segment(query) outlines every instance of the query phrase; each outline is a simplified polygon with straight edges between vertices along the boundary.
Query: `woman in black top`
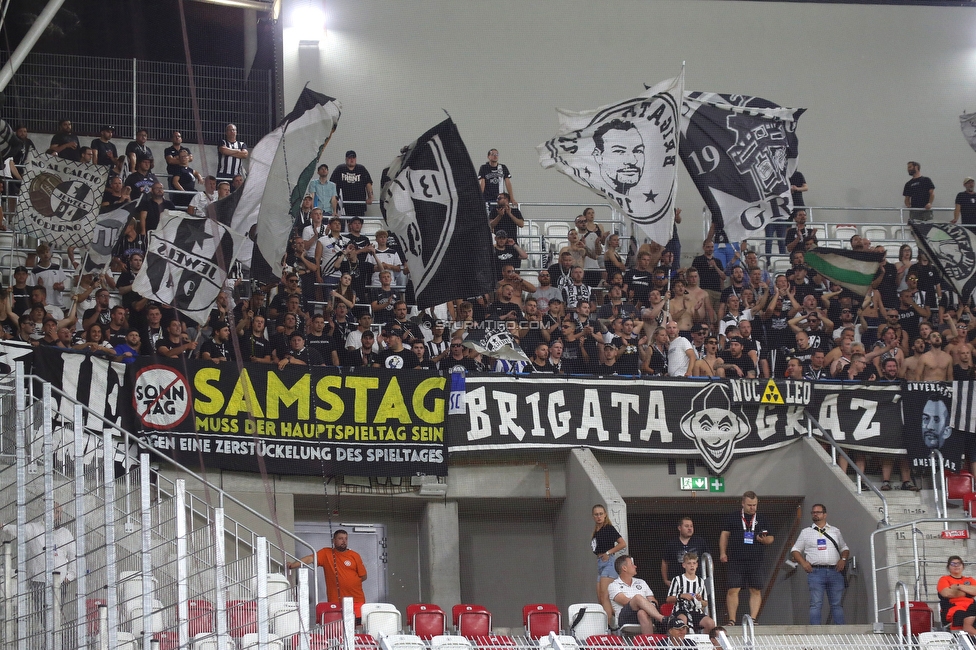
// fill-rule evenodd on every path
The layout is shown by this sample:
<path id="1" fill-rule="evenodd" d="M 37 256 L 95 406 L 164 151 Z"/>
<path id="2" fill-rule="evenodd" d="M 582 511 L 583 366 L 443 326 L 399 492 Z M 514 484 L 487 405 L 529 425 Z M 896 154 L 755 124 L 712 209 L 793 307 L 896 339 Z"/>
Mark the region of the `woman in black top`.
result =
<path id="1" fill-rule="evenodd" d="M 607 614 L 610 629 L 616 629 L 612 607 L 608 592 L 609 585 L 618 577 L 614 565 L 614 554 L 626 548 L 626 542 L 620 534 L 612 524 L 605 508 L 601 503 L 592 507 L 592 514 L 595 524 L 591 542 L 591 549 L 598 559 L 598 580 L 597 589 L 598 599 Z"/>

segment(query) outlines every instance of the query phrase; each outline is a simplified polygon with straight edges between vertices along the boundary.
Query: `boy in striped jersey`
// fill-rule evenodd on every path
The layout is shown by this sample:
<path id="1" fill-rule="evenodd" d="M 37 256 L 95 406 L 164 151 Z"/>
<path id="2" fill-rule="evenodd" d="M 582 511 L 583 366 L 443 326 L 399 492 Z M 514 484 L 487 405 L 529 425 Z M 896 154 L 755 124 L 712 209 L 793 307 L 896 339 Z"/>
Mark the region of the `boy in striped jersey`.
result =
<path id="1" fill-rule="evenodd" d="M 666 602 L 674 604 L 673 616 L 682 618 L 690 625 L 703 633 L 707 633 L 716 626 L 714 620 L 706 614 L 705 584 L 703 579 L 696 575 L 698 568 L 699 560 L 696 552 L 687 552 L 681 562 L 685 573 L 672 579 L 667 596 Z"/>

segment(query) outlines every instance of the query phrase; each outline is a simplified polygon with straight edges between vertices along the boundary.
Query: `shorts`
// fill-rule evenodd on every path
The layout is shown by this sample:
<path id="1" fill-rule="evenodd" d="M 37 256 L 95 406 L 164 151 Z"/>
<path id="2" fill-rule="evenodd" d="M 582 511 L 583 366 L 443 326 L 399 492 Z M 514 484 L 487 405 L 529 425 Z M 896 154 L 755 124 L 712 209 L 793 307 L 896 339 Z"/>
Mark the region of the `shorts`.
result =
<path id="1" fill-rule="evenodd" d="M 972 605 L 971 603 L 967 609 L 957 609 L 952 613 L 951 620 L 952 627 L 961 629 L 964 623 L 964 619 L 968 617 L 976 617 L 976 601 Z"/>
<path id="2" fill-rule="evenodd" d="M 620 626 L 631 624 L 639 624 L 638 613 L 628 605 L 623 606 L 617 618 L 617 625 Z"/>
<path id="3" fill-rule="evenodd" d="M 693 628 L 696 630 L 700 629 L 701 621 L 708 616 L 706 613 L 697 611 L 673 611 L 672 617 L 683 615 L 687 618 Z"/>
<path id="4" fill-rule="evenodd" d="M 609 560 L 605 561 L 598 559 L 597 565 L 598 571 L 598 580 L 605 577 L 613 580 L 619 577 L 614 568 L 615 558 L 611 556 Z"/>
<path id="5" fill-rule="evenodd" d="M 744 562 L 740 560 L 734 561 L 731 560 L 727 565 L 727 584 L 728 588 L 743 588 L 764 589 L 764 583 L 761 569 L 761 565 L 757 562 Z"/>

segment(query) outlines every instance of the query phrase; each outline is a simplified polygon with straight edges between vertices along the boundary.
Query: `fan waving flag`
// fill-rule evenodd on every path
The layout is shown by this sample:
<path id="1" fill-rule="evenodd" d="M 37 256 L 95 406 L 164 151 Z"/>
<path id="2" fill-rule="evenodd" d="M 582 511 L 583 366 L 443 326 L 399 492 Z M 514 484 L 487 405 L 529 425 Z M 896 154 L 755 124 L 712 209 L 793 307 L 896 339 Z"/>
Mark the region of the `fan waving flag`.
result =
<path id="1" fill-rule="evenodd" d="M 404 149 L 383 173 L 381 208 L 388 227 L 401 243 L 406 258 L 418 305 L 422 310 L 455 299 L 481 295 L 494 290 L 492 237 L 483 199 L 472 162 L 455 124 L 449 118 L 425 133 Z"/>
<path id="2" fill-rule="evenodd" d="M 101 165 L 71 161 L 48 154 L 32 155 L 27 157 L 22 175 L 23 179 L 17 205 L 16 230 L 60 248 L 88 245 L 91 238 L 108 175 L 108 167 Z"/>
<path id="3" fill-rule="evenodd" d="M 976 113 L 970 113 L 959 116 L 961 129 L 964 137 L 969 145 L 976 151 Z"/>
<path id="4" fill-rule="evenodd" d="M 137 208 L 139 201 L 134 200 L 126 203 L 112 211 L 99 215 L 95 223 L 94 232 L 83 267 L 83 273 L 93 273 L 100 274 L 108 271 L 113 255 L 113 250 L 127 223 Z"/>
<path id="5" fill-rule="evenodd" d="M 871 283 L 875 280 L 879 268 L 884 261 L 885 254 L 881 252 L 868 252 L 818 247 L 805 253 L 804 258 L 806 264 L 835 283 L 863 296 L 870 288 Z"/>
<path id="6" fill-rule="evenodd" d="M 314 173 L 320 157 L 336 126 L 341 113 L 341 107 L 335 99 L 304 88 L 293 109 L 275 130 L 261 139 L 249 154 L 248 176 L 242 189 L 212 204 L 210 208 L 217 219 L 242 235 L 246 235 L 257 224 L 254 252 L 263 258 L 263 264 L 243 256 L 240 261 L 251 268 L 253 277 L 257 268 L 280 277 L 289 236 L 294 223 L 293 215 L 300 206 L 306 188 Z M 258 272 L 259 280 L 271 279 Z"/>
<path id="7" fill-rule="evenodd" d="M 468 332 L 463 342 L 463 346 L 475 350 L 480 353 L 493 358 L 511 361 L 522 361 L 526 363 L 531 362 L 521 348 L 517 340 L 510 332 L 505 321 L 487 321 L 479 327 Z"/>
<path id="8" fill-rule="evenodd" d="M 795 131 L 798 118 L 806 110 L 785 108 L 761 98 L 742 95 L 689 92 L 684 95 L 682 114 L 680 153 L 682 161 L 704 200 L 716 227 L 723 227 L 730 241 L 737 242 L 750 237 L 765 237 L 765 226 L 772 220 L 785 220 L 790 216 L 793 206 L 789 179 L 797 167 L 798 145 Z"/>
<path id="9" fill-rule="evenodd" d="M 673 228 L 673 208 L 676 188 L 679 100 L 683 91 L 683 73 L 677 77 L 664 81 L 648 89 L 637 97 L 584 112 L 572 112 L 559 109 L 559 130 L 555 137 L 538 146 L 541 165 L 545 168 L 553 167 L 608 200 L 611 206 L 624 212 L 646 237 L 663 245 L 671 239 Z"/>
<path id="10" fill-rule="evenodd" d="M 911 220 L 909 223 L 913 234 L 921 250 L 925 252 L 942 277 L 948 282 L 966 303 L 972 300 L 976 291 L 976 234 L 968 228 L 949 223 L 922 222 Z"/>
<path id="11" fill-rule="evenodd" d="M 159 227 L 151 233 L 145 261 L 132 286 L 132 290 L 145 297 L 172 306 L 198 323 L 205 323 L 227 276 L 227 270 L 233 264 L 235 251 L 239 249 L 244 237 L 214 220 L 166 210 L 162 215 Z"/>

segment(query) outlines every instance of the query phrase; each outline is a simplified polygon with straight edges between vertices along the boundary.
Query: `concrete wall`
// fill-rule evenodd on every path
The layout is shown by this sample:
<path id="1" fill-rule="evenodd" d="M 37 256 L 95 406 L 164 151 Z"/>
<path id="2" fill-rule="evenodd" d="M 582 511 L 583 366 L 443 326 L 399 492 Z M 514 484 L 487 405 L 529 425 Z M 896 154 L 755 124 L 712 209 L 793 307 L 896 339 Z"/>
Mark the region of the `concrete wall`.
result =
<path id="1" fill-rule="evenodd" d="M 585 1 L 497 0 L 489 5 L 438 0 L 331 0 L 325 4 L 328 32 L 319 35 L 318 49 L 300 50 L 292 12 L 306 0 L 284 0 L 284 104 L 289 108 L 304 84 L 341 99 L 344 113 L 325 157 L 331 166 L 341 163 L 344 150 L 353 148 L 376 179 L 398 150 L 449 113 L 458 124 L 476 166 L 485 161 L 486 150 L 495 146 L 512 171 L 516 198 L 523 200 L 598 203 L 594 196 L 555 172 L 542 170 L 534 147 L 556 133 L 555 107 L 582 111 L 628 97 L 650 84 L 676 75 L 686 60 L 686 89 L 759 95 L 787 106 L 809 109 L 799 122 L 800 166 L 810 184 L 807 205 L 901 206 L 906 160 L 918 160 L 936 185 L 936 206 L 950 206 L 964 176 L 974 172 L 973 153 L 960 134 L 958 114 L 976 108 L 976 53 L 972 40 L 976 19 L 974 8 L 858 4 L 692 0 L 635 0 Z M 701 236 L 699 216 L 703 202 L 682 168 L 677 203 L 688 217 L 680 230 L 686 246 Z M 566 207 L 567 218 L 579 211 Z"/>

